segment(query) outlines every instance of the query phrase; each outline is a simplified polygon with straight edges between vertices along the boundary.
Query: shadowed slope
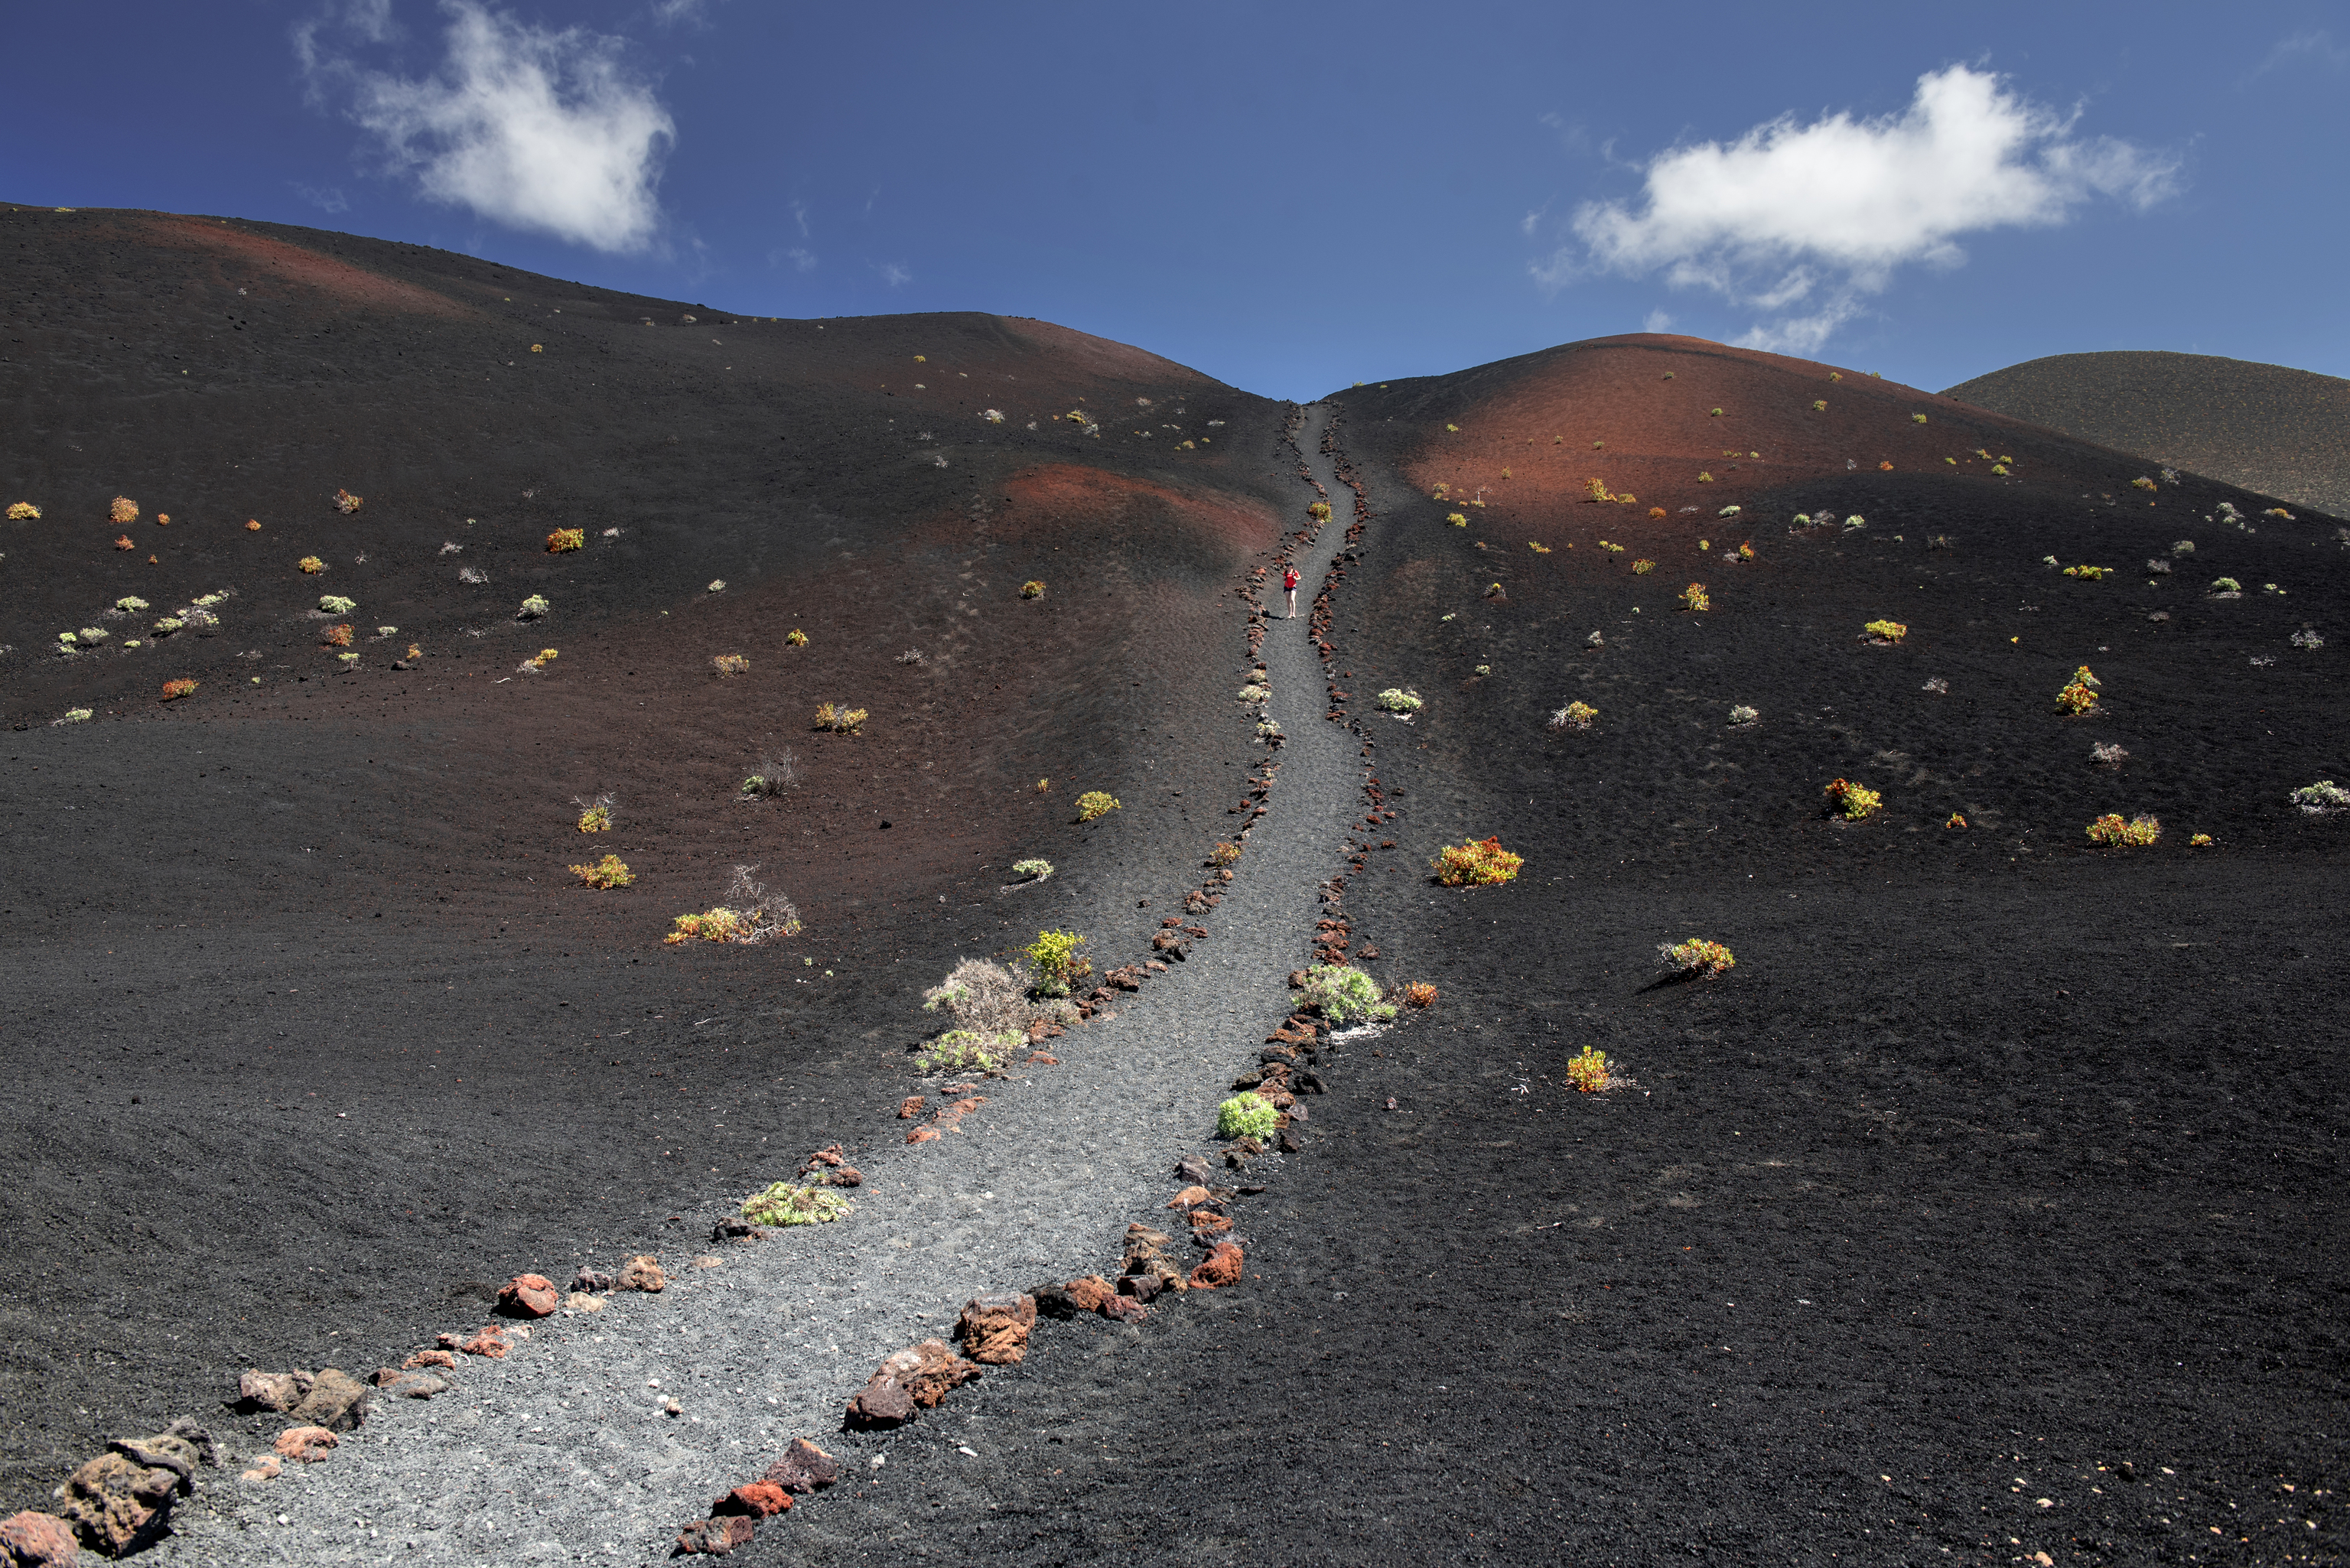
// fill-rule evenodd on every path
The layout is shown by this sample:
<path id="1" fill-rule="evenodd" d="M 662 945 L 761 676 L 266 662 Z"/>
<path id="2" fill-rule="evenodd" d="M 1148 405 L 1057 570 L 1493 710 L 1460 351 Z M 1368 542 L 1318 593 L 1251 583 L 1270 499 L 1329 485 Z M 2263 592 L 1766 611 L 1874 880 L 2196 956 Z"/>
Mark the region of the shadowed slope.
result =
<path id="1" fill-rule="evenodd" d="M 2168 351 L 2109 351 L 2046 357 L 1997 370 L 1946 389 L 1944 396 L 2334 514 L 2350 517 L 2350 380 L 2280 366 Z"/>

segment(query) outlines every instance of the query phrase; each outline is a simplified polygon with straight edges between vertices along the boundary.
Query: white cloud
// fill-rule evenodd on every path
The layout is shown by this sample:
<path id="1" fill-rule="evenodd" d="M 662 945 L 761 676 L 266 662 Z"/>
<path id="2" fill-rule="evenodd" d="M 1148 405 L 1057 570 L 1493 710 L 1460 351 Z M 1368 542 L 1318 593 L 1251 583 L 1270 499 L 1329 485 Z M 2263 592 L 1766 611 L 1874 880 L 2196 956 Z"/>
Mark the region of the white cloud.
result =
<path id="1" fill-rule="evenodd" d="M 2313 60 L 2337 70 L 2350 64 L 2350 47 L 2336 44 L 2328 30 L 2320 27 L 2289 36 L 2273 46 L 2264 59 L 2247 77 L 2246 81 L 2299 60 Z"/>
<path id="2" fill-rule="evenodd" d="M 1645 318 L 1642 329 L 1646 333 L 1659 334 L 1669 332 L 1674 322 L 1674 317 L 1659 308 L 1651 310 Z"/>
<path id="3" fill-rule="evenodd" d="M 898 263 L 885 263 L 879 265 L 877 269 L 885 283 L 891 287 L 899 287 L 911 281 L 913 275 L 909 269 Z"/>
<path id="4" fill-rule="evenodd" d="M 621 65 L 622 40 L 573 27 L 556 32 L 517 21 L 471 0 L 445 0 L 447 57 L 437 72 L 420 80 L 373 69 L 321 51 L 317 23 L 296 29 L 296 45 L 317 98 L 331 98 L 377 139 L 391 168 L 411 175 L 427 199 L 463 207 L 508 226 L 540 231 L 605 251 L 635 251 L 648 245 L 660 223 L 656 193 L 662 158 L 676 138 L 674 122 L 650 86 L 633 78 Z M 379 42 L 389 34 L 388 14 L 380 3 L 348 6 L 340 20 L 365 41 Z"/>
<path id="5" fill-rule="evenodd" d="M 796 223 L 801 239 L 810 238 L 811 233 L 807 219 L 807 208 L 805 202 L 795 201 L 790 204 L 790 210 Z"/>
<path id="6" fill-rule="evenodd" d="M 2178 188 L 2178 161 L 2110 138 L 2076 137 L 2077 112 L 2064 116 L 2016 97 L 1997 75 L 1958 65 L 1919 77 L 1912 102 L 1901 112 L 1865 120 L 1842 111 L 1806 125 L 1783 115 L 1734 140 L 1674 147 L 1648 161 L 1638 205 L 1617 201 L 1584 203 L 1571 222 L 1577 241 L 1529 268 L 1538 282 L 1553 289 L 1593 274 L 1663 275 L 1673 286 L 1704 288 L 1769 313 L 1809 303 L 1806 313 L 1756 326 L 1749 337 L 1810 352 L 1863 309 L 1860 297 L 1883 290 L 1902 265 L 1958 265 L 1965 258 L 1958 236 L 1998 228 L 2058 225 L 2092 197 L 2109 197 L 2143 211 Z"/>
<path id="7" fill-rule="evenodd" d="M 338 187 L 316 187 L 299 182 L 292 182 L 292 188 L 303 200 L 328 213 L 339 213 L 348 210 L 349 203 Z"/>
<path id="8" fill-rule="evenodd" d="M 770 265 L 780 265 L 786 260 L 792 263 L 797 271 L 805 273 L 814 270 L 818 264 L 818 256 L 804 248 L 795 247 L 789 249 L 770 253 Z"/>

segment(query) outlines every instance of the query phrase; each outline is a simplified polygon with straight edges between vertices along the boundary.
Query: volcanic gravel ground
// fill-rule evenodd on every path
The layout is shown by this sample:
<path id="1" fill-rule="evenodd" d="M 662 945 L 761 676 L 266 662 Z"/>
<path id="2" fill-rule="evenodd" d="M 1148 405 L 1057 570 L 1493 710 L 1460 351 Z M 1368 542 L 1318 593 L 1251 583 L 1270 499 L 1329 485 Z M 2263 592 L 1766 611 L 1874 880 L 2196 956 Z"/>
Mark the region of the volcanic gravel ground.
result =
<path id="1" fill-rule="evenodd" d="M 274 1482 L 209 1485 L 152 1559 L 163 1563 L 444 1561 L 464 1563 L 657 1559 L 712 1497 L 757 1476 L 795 1435 L 833 1443 L 842 1407 L 884 1355 L 927 1335 L 946 1334 L 963 1299 L 1090 1272 L 1113 1262 L 1127 1220 L 1159 1216 L 1177 1155 L 1203 1147 L 1229 1076 L 1253 1062 L 1261 1033 L 1288 1011 L 1287 971 L 1302 953 L 1365 773 L 1346 729 L 1313 716 L 1320 671 L 1300 621 L 1274 621 L 1264 649 L 1275 716 L 1289 715 L 1271 813 L 1253 828 L 1220 908 L 1194 919 L 1211 933 L 1113 1016 L 1053 1041 L 1060 1065 L 1015 1067 L 1005 1080 L 977 1079 L 986 1103 L 939 1142 L 907 1147 L 893 1135 L 902 1125 L 836 1115 L 832 1133 L 867 1134 L 852 1217 L 689 1258 L 666 1249 L 677 1282 L 660 1296 L 614 1294 L 606 1311 L 548 1319 L 505 1361 L 463 1360 L 452 1390 L 428 1403 L 387 1404 L 323 1467 L 294 1467 Z M 1343 529 L 1326 526 L 1300 561 L 1310 581 L 1326 572 Z M 1096 899 L 1053 911 L 1083 929 L 1103 929 L 1111 913 Z M 945 1078 L 898 1085 L 934 1096 Z M 1169 1296 L 1159 1313 L 1183 1313 L 1188 1298 Z M 786 1538 L 797 1521 L 785 1517 L 766 1529 Z"/>
<path id="2" fill-rule="evenodd" d="M 1513 572 L 1506 604 L 1475 597 L 1495 563 L 1439 521 L 1361 431 L 1339 427 L 1376 506 L 1362 571 L 1339 593 L 1336 640 L 1359 690 L 1413 684 L 1430 701 L 1411 723 L 1369 719 L 1401 851 L 1351 880 L 1347 904 L 1383 976 L 1438 983 L 1436 1009 L 1339 1053 L 1310 1147 L 1243 1210 L 1256 1281 L 1131 1332 L 1083 1323 L 1041 1328 L 1031 1365 L 950 1404 L 900 1442 L 889 1483 L 857 1510 L 813 1509 L 795 1540 L 814 1560 L 1554 1561 L 2262 1563 L 2343 1561 L 2344 1288 L 2345 992 L 2345 822 L 2293 812 L 2283 789 L 2344 769 L 2330 665 L 2249 665 L 2297 619 L 2342 620 L 2341 564 L 2308 529 L 2220 535 L 2227 549 L 2294 580 L 2291 603 L 2184 601 L 2188 640 L 2118 646 L 2147 607 L 2069 600 L 2064 635 L 2133 672 L 2107 689 L 2147 774 L 2117 782 L 2042 707 L 2047 680 L 1992 658 L 2034 630 L 2036 540 L 2127 525 L 1941 489 L 1792 492 L 1752 524 L 1767 582 L 1715 565 L 1716 613 L 1663 625 L 1677 581 Z M 1982 593 L 2010 616 L 1894 672 L 1847 630 L 1901 573 L 1867 565 L 1894 541 L 1787 536 L 1784 515 L 1820 499 L 1918 547 L 1927 506 L 1998 583 L 1920 602 L 1913 639 Z M 1529 858 L 1508 887 L 1445 891 L 1419 870 L 1439 844 L 1490 832 Z M 2131 857 L 2085 848 L 2086 817 L 2152 797 L 2170 826 L 2163 845 Z M 1653 948 L 1696 934 L 1727 942 L 1739 966 L 1715 981 L 1667 981 Z M 1838 771 L 1884 784 L 1886 814 L 1847 828 L 1811 804 Z M 1607 1052 L 1622 1083 L 1597 1096 L 1571 1091 L 1565 1067 L 1585 1044 Z M 1541 724 L 1551 707 L 1602 680 L 1594 731 L 1559 736 Z M 2226 847 L 2208 858 L 2178 840 L 2206 820 Z M 1917 689 L 1929 670 L 1950 670 L 1950 709 Z M 1764 710 L 1755 731 L 1725 728 L 1735 701 Z M 1997 830 L 1939 827 L 1960 804 Z"/>
<path id="3" fill-rule="evenodd" d="M 1141 957 L 1161 906 L 1181 898 L 1258 751 L 1238 702 L 1242 629 L 1228 596 L 1305 501 L 1275 406 L 1125 346 L 1004 317 L 757 323 L 527 276 L 415 246 L 160 215 L 10 212 L 7 498 L 36 497 L 44 517 L 5 524 L 0 909 L 12 987 L 0 1057 L 12 1086 L 0 1227 L 17 1262 L 0 1308 L 5 1508 L 34 1507 L 105 1442 L 192 1415 L 254 1440 L 272 1434 L 218 1414 L 244 1366 L 371 1369 L 480 1314 L 502 1280 L 689 1246 L 719 1211 L 895 1109 L 926 989 L 962 954 L 1003 952 L 1045 922 L 1086 929 L 1103 968 Z M 662 946 L 672 916 L 712 905 L 740 862 L 802 909 L 802 935 L 752 949 Z M 144 622 L 104 608 L 136 594 L 160 610 L 222 587 L 221 627 L 130 650 Z M 783 749 L 797 753 L 803 786 L 758 805 L 736 798 L 743 775 Z M 324 591 L 359 600 L 356 668 L 318 646 Z M 590 893 L 563 869 L 611 849 L 631 864 L 634 888 Z M 862 737 L 810 733 L 817 701 L 869 707 Z M 116 632 L 99 653 L 61 657 L 46 640 L 96 618 Z M 611 833 L 578 834 L 573 796 L 619 795 Z M 139 496 L 138 549 L 116 549 L 108 497 Z M 1061 867 L 1048 883 L 1006 889 L 1011 860 L 1035 855 Z M 1069 802 L 1094 787 L 1127 807 L 1077 826 Z M 1092 437 L 1062 414 L 1136 410 Z M 193 698 L 160 704 L 162 677 L 200 677 Z M 548 554 L 556 526 L 583 526 L 585 549 Z M 328 504 L 339 483 L 369 497 L 349 515 Z M 514 618 L 530 592 L 553 599 L 545 619 Z M 560 659 L 525 676 L 515 661 L 550 645 Z M 733 650 L 751 670 L 722 680 L 710 658 Z"/>

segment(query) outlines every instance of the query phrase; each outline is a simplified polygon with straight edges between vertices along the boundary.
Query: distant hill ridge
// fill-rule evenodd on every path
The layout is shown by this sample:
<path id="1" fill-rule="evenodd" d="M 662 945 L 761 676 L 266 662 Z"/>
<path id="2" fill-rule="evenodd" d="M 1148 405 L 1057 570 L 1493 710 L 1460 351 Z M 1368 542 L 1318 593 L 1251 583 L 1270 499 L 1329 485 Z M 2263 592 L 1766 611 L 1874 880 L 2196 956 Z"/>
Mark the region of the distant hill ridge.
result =
<path id="1" fill-rule="evenodd" d="M 2053 356 L 2013 365 L 1947 389 L 1943 396 L 2339 516 L 2350 515 L 2350 380 L 2282 366 L 2168 351 L 2108 351 Z"/>

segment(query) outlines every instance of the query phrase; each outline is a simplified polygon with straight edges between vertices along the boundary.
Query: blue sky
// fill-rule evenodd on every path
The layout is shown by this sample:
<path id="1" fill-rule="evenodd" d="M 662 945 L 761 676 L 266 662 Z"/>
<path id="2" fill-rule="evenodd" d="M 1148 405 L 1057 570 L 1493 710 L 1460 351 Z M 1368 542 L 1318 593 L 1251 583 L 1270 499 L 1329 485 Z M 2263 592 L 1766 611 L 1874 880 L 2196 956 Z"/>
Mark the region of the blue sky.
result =
<path id="1" fill-rule="evenodd" d="M 203 5 L 93 3 L 9 9 L 0 31 L 11 68 L 0 197 L 45 204 L 152 207 L 312 224 L 466 250 L 532 270 L 757 315 L 825 316 L 961 308 L 1036 316 L 1145 347 L 1261 393 L 1307 399 L 1350 381 L 1456 369 L 1555 343 L 1648 327 L 1808 353 L 1933 389 L 2043 353 L 2170 348 L 2349 374 L 2350 7 L 2329 5 L 1602 6 L 1492 5 L 806 5 L 722 0 L 549 4 L 485 0 L 224 0 Z"/>

